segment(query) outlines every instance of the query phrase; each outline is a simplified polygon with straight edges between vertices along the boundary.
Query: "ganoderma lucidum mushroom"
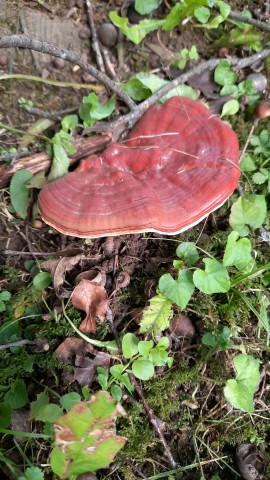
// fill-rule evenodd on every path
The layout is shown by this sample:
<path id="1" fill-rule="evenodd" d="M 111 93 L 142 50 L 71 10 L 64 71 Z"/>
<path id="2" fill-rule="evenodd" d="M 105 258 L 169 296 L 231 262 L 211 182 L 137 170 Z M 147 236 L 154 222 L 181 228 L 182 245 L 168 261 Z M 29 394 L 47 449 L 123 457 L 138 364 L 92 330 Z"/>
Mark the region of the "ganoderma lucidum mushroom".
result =
<path id="1" fill-rule="evenodd" d="M 113 143 L 99 156 L 92 156 L 82 162 L 76 170 L 49 184 L 39 194 L 39 207 L 43 220 L 57 230 L 65 234 L 80 237 L 96 237 L 145 232 L 156 232 L 166 234 L 177 234 L 200 222 L 203 218 L 223 204 L 237 186 L 240 174 L 238 159 L 239 146 L 236 135 L 229 125 L 214 116 L 202 103 L 183 97 L 173 97 L 165 103 L 151 106 L 137 123 L 129 135 L 128 139 L 122 143 Z"/>

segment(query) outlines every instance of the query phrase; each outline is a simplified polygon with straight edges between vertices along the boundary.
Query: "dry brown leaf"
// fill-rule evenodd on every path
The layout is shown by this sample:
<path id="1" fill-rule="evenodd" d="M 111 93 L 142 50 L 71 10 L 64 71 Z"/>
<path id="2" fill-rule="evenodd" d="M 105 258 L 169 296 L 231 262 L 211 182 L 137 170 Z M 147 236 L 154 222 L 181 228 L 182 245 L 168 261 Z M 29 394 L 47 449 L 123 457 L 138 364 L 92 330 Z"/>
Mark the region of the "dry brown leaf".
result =
<path id="1" fill-rule="evenodd" d="M 81 280 L 86 279 L 92 281 L 101 286 L 105 287 L 106 281 L 106 273 L 104 270 L 96 268 L 97 269 L 93 269 L 85 271 L 77 275 L 74 282 L 76 286 Z"/>
<path id="2" fill-rule="evenodd" d="M 58 359 L 63 362 L 69 365 L 78 365 L 77 356 L 82 354 L 85 356 L 94 352 L 94 347 L 89 343 L 82 339 L 69 337 L 64 340 L 58 347 L 54 352 Z"/>
<path id="3" fill-rule="evenodd" d="M 243 443 L 238 446 L 236 450 L 236 459 L 239 470 L 244 480 L 262 480 L 264 477 L 265 462 L 262 448 L 253 444 Z"/>
<path id="4" fill-rule="evenodd" d="M 75 367 L 73 372 L 68 377 L 69 384 L 70 383 L 77 381 L 82 387 L 86 385 L 90 386 L 95 378 L 97 367 L 102 367 L 109 370 L 110 362 L 110 355 L 104 352 L 99 352 L 95 355 L 95 350 L 92 345 L 82 339 L 74 338 L 66 338 L 58 347 L 55 351 L 55 355 L 63 362 L 69 365 L 73 365 Z M 93 357 L 91 359 L 89 355 Z"/>
<path id="5" fill-rule="evenodd" d="M 61 288 L 65 280 L 65 273 L 73 269 L 76 264 L 78 264 L 81 259 L 81 255 L 77 255 L 72 257 L 64 257 L 60 259 L 54 260 L 50 260 L 43 262 L 42 267 L 43 268 L 51 272 L 53 279 L 53 283 L 56 294 L 59 298 L 69 297 L 70 293 L 63 290 Z"/>
<path id="6" fill-rule="evenodd" d="M 95 332 L 96 328 L 96 322 L 95 315 L 99 318 L 100 322 L 104 322 L 106 313 L 108 307 L 109 301 L 106 290 L 104 288 L 89 280 L 83 279 L 75 288 L 72 294 L 71 298 L 73 306 L 77 308 L 86 312 L 86 317 L 80 326 L 80 330 L 86 334 Z"/>
<path id="7" fill-rule="evenodd" d="M 192 87 L 200 90 L 204 96 L 208 99 L 215 99 L 219 97 L 218 93 L 216 93 L 219 87 L 213 78 L 213 72 L 212 72 L 208 70 L 198 75 L 194 75 L 186 82 Z"/>

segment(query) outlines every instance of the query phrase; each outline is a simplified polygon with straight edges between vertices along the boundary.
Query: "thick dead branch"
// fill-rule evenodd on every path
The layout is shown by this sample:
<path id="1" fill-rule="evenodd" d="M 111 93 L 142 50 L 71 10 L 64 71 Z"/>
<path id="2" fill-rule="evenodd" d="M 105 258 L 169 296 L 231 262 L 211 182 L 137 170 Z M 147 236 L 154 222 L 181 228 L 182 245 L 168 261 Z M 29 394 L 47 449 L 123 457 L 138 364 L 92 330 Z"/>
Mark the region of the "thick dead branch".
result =
<path id="1" fill-rule="evenodd" d="M 51 157 L 45 152 L 43 153 L 34 154 L 20 159 L 12 164 L 7 164 L 7 163 L 0 165 L 0 188 L 7 186 L 13 174 L 22 169 L 26 169 L 35 174 L 41 171 L 47 171 L 51 164 Z M 80 137 L 74 141 L 74 145 L 77 149 L 77 151 L 74 155 L 70 156 L 71 160 L 71 164 L 73 164 L 80 160 L 103 150 L 111 141 L 111 136 L 109 135 L 100 135 L 87 138 Z"/>

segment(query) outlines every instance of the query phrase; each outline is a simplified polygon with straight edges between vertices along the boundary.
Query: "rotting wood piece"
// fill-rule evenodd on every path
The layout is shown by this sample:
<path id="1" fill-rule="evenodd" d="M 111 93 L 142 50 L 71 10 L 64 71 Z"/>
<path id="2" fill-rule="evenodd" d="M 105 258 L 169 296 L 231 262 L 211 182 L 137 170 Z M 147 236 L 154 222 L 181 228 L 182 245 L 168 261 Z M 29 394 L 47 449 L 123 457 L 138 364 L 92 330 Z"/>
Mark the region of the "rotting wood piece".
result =
<path id="1" fill-rule="evenodd" d="M 25 169 L 29 170 L 33 174 L 48 170 L 51 164 L 51 158 L 47 153 L 43 152 L 34 154 L 20 159 L 11 164 L 3 163 L 0 167 L 0 188 L 3 188 L 7 186 L 13 174 L 20 170 Z M 70 156 L 71 164 L 73 164 L 82 159 L 92 154 L 95 154 L 102 151 L 111 141 L 111 137 L 108 133 L 103 135 L 96 135 L 88 138 L 82 137 L 75 138 L 74 145 L 77 150 L 76 153 Z"/>

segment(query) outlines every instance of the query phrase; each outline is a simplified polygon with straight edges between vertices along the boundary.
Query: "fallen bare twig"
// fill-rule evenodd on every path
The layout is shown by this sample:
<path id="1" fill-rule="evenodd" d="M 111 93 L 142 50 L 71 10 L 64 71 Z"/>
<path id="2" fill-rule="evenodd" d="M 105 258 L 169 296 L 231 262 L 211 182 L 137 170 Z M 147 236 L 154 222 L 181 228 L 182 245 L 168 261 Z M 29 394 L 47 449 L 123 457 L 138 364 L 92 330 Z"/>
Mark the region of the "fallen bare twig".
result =
<path id="1" fill-rule="evenodd" d="M 54 121 L 61 121 L 63 117 L 64 116 L 78 111 L 79 110 L 79 106 L 71 108 L 56 112 L 47 112 L 38 108 L 32 107 L 25 105 L 24 108 L 27 112 L 36 116 L 44 118 L 47 118 Z M 1 156 L 0 159 L 1 161 Z"/>
<path id="2" fill-rule="evenodd" d="M 42 42 L 38 40 L 34 40 L 24 35 L 12 35 L 10 36 L 3 36 L 0 40 L 0 48 L 5 48 L 16 47 L 33 50 L 57 57 L 79 66 L 83 70 L 90 74 L 114 93 L 131 109 L 134 109 L 136 106 L 135 102 L 120 88 L 105 74 L 101 72 L 88 63 L 84 62 L 80 56 L 76 52 L 58 48 L 45 42 Z"/>
<path id="3" fill-rule="evenodd" d="M 248 24 L 260 30 L 265 32 L 270 33 L 270 25 L 268 25 L 268 24 L 252 18 L 250 18 L 242 14 L 237 12 L 231 11 L 228 16 L 229 19 L 243 22 L 244 23 Z"/>
<path id="4" fill-rule="evenodd" d="M 104 73 L 105 72 L 105 68 L 102 56 L 100 49 L 94 21 L 93 17 L 93 13 L 92 4 L 90 0 L 86 0 L 86 4 L 87 10 L 88 20 L 90 28 L 92 40 L 92 47 L 95 53 L 96 57 L 97 64 L 99 68 L 100 71 Z"/>
<path id="5" fill-rule="evenodd" d="M 11 342 L 6 344 L 0 345 L 0 350 L 3 350 L 14 347 L 21 347 L 27 345 L 35 345 L 36 343 L 36 342 L 25 339 L 20 340 L 15 342 Z"/>
<path id="6" fill-rule="evenodd" d="M 23 155 L 23 158 L 19 157 L 15 157 L 16 161 L 11 164 L 3 163 L 0 167 L 0 188 L 7 186 L 13 174 L 22 169 L 26 169 L 35 174 L 39 172 L 48 170 L 51 164 L 51 157 L 45 152 L 40 153 Z M 71 164 L 73 164 L 80 160 L 103 150 L 111 141 L 111 137 L 108 133 L 107 135 L 96 135 L 88 138 L 78 137 L 74 140 L 74 145 L 77 150 L 75 154 L 70 156 Z M 12 158 L 12 154 L 5 154 L 5 157 Z"/>

